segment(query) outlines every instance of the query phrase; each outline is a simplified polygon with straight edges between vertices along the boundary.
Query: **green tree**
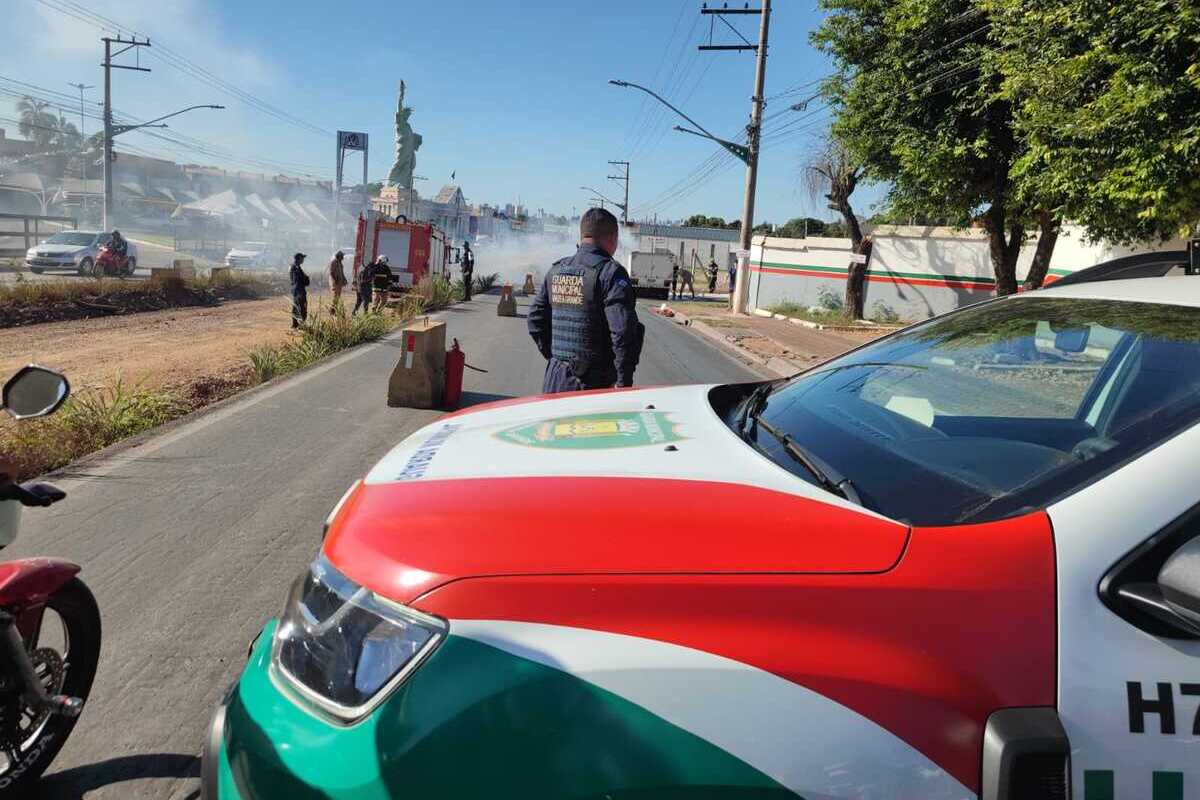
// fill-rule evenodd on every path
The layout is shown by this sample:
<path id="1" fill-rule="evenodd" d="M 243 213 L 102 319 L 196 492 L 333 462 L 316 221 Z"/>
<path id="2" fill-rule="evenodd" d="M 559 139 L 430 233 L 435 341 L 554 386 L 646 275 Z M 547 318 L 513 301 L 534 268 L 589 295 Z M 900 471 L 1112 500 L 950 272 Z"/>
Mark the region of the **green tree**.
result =
<path id="1" fill-rule="evenodd" d="M 1016 292 L 1016 262 L 1028 228 L 1039 219 L 1038 211 L 1051 211 L 1034 183 L 1018 186 L 1012 169 L 1025 150 L 1015 131 L 1013 103 L 1002 91 L 1001 59 L 992 37 L 995 27 L 978 0 L 952 0 L 936 4 L 921 0 L 820 0 L 829 13 L 813 36 L 814 44 L 834 58 L 836 73 L 826 85 L 827 98 L 837 112 L 832 134 L 863 168 L 862 177 L 889 183 L 888 205 L 898 214 L 944 217 L 963 228 L 979 220 L 987 233 L 990 258 L 999 294 Z M 1050 212 L 1046 222 L 1056 224 L 1058 217 Z"/>
<path id="2" fill-rule="evenodd" d="M 1050 196 L 1062 217 L 1083 225 L 1091 238 L 1120 242 L 1169 237 L 1195 228 L 1200 214 L 1200 5 L 1174 0 L 1125 0 L 1115 3 L 1096 3 L 1089 0 L 982 0 L 994 23 L 993 33 L 1002 49 L 996 59 L 1004 74 L 1001 95 L 1014 109 L 1016 130 L 1027 146 L 1014 160 L 1012 175 L 1021 192 L 1038 191 Z M 1036 265 L 1041 273 L 1030 277 L 1040 283 L 1045 265 Z"/>
<path id="3" fill-rule="evenodd" d="M 797 217 L 789 220 L 777 229 L 777 236 L 792 238 L 803 238 L 807 236 L 823 236 L 827 223 L 821 220 L 810 217 Z"/>
<path id="4" fill-rule="evenodd" d="M 686 219 L 683 223 L 684 226 L 695 227 L 709 227 L 724 228 L 726 224 L 724 219 L 719 217 L 711 217 L 701 214 L 694 214 Z"/>

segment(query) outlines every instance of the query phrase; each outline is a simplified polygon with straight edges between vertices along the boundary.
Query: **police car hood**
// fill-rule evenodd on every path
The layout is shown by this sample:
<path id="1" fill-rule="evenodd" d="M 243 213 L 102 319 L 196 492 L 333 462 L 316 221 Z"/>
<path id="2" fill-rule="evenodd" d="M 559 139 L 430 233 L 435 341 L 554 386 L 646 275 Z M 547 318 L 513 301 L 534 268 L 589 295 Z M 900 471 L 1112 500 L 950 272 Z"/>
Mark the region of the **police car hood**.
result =
<path id="1" fill-rule="evenodd" d="M 330 560 L 354 580 L 404 603 L 447 581 L 476 576 L 577 574 L 871 572 L 886 570 L 899 560 L 908 529 L 813 486 L 753 450 L 720 419 L 707 400 L 710 387 L 692 386 L 554 396 L 503 402 L 449 416 L 416 432 L 385 456 L 343 503 L 326 537 L 325 550 Z"/>

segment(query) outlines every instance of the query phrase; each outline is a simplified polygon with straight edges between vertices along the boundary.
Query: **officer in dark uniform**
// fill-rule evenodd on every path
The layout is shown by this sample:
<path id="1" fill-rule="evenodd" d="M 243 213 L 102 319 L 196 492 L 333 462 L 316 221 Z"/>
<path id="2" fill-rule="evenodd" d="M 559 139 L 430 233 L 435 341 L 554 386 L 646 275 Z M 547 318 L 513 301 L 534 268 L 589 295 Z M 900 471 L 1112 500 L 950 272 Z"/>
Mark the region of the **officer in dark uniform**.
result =
<path id="1" fill-rule="evenodd" d="M 541 353 L 548 360 L 542 391 L 549 393 L 632 385 L 644 335 L 644 327 L 637 319 L 634 291 L 627 270 L 612 258 L 618 246 L 618 226 L 616 218 L 606 210 L 591 207 L 581 218 L 581 241 L 574 256 L 559 260 L 549 270 L 536 294 L 528 314 L 528 328 Z"/>
<path id="2" fill-rule="evenodd" d="M 304 271 L 302 265 L 307 255 L 297 252 L 294 256 L 293 264 L 290 269 L 290 281 L 293 304 L 292 313 L 292 329 L 298 328 L 307 319 L 307 288 L 310 282 L 309 276 Z"/>
<path id="3" fill-rule="evenodd" d="M 464 288 L 464 301 L 470 301 L 473 283 L 474 257 L 468 242 L 464 241 L 463 246 L 463 251 L 461 257 L 461 271 Z"/>

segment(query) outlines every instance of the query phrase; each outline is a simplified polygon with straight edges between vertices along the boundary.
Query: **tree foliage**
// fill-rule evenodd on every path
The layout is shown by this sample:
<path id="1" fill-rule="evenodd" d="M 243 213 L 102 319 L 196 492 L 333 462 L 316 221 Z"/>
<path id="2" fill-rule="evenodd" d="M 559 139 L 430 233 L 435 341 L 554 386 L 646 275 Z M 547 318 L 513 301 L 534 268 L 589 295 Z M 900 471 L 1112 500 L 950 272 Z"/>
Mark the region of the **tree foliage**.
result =
<path id="1" fill-rule="evenodd" d="M 777 236 L 791 238 L 803 238 L 807 236 L 824 236 L 827 223 L 821 220 L 810 217 L 798 217 L 789 220 L 775 231 Z"/>
<path id="2" fill-rule="evenodd" d="M 1127 0 L 1101 4 L 1090 0 L 984 0 L 1001 50 L 996 60 L 1004 75 L 1002 93 L 1015 109 L 1016 130 L 1027 145 L 1014 163 L 1013 178 L 1025 193 L 1034 188 L 1053 199 L 1065 218 L 1084 226 L 1091 237 L 1121 242 L 1177 235 L 1197 225 L 1200 208 L 1200 5 L 1176 0 Z"/>
<path id="3" fill-rule="evenodd" d="M 837 71 L 826 90 L 838 113 L 832 131 L 864 169 L 864 177 L 889 183 L 888 203 L 896 213 L 945 217 L 964 227 L 979 218 L 988 232 L 989 250 L 999 293 L 1016 292 L 1015 264 L 1028 222 L 1033 219 L 1041 198 L 1034 192 L 1018 195 L 1010 171 L 1023 149 L 1014 132 L 1012 105 L 1001 93 L 1001 79 L 988 17 L 975 0 L 951 0 L 937 4 L 922 0 L 821 0 L 829 14 L 813 36 L 814 43 L 834 58 Z"/>
<path id="4" fill-rule="evenodd" d="M 18 130 L 21 136 L 34 142 L 40 152 L 71 152 L 78 151 L 83 143 L 79 130 L 60 113 L 57 115 L 47 110 L 47 103 L 25 95 L 17 103 L 17 110 L 19 115 Z"/>

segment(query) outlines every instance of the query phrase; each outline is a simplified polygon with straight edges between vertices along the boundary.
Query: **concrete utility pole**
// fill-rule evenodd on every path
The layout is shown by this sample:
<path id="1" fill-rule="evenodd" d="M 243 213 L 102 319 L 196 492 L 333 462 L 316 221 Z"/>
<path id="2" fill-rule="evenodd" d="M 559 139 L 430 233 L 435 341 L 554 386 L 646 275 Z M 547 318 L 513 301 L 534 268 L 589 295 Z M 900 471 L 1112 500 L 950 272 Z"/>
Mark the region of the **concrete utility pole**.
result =
<path id="1" fill-rule="evenodd" d="M 110 229 L 110 220 L 112 216 L 113 189 L 112 184 L 113 157 L 112 140 L 115 135 L 112 114 L 111 87 L 111 70 L 115 68 L 147 72 L 152 71 L 146 67 L 112 64 L 112 59 L 132 49 L 143 47 L 150 47 L 149 39 L 138 41 L 136 37 L 128 39 L 118 37 L 102 37 L 106 54 L 102 63 L 104 70 L 104 129 L 102 162 L 103 166 L 104 199 L 102 228 L 106 231 Z M 127 45 L 114 53 L 111 48 L 113 44 Z"/>
<path id="2" fill-rule="evenodd" d="M 701 14 L 713 15 L 728 27 L 737 32 L 723 17 L 728 14 L 760 14 L 760 29 L 758 46 L 753 45 L 738 33 L 744 45 L 715 45 L 711 44 L 699 46 L 700 50 L 729 50 L 734 51 L 755 50 L 757 55 L 755 86 L 752 98 L 751 122 L 747 128 L 748 138 L 748 150 L 745 192 L 739 242 L 738 268 L 732 309 L 736 313 L 746 313 L 749 281 L 749 254 L 752 238 L 754 205 L 756 189 L 766 64 L 771 0 L 763 0 L 761 9 L 703 8 Z"/>
<path id="3" fill-rule="evenodd" d="M 610 165 L 625 167 L 622 175 L 612 175 L 608 176 L 609 179 L 624 184 L 624 204 L 620 206 L 624 224 L 628 225 L 629 193 L 630 167 L 630 162 L 626 161 L 608 161 Z"/>

